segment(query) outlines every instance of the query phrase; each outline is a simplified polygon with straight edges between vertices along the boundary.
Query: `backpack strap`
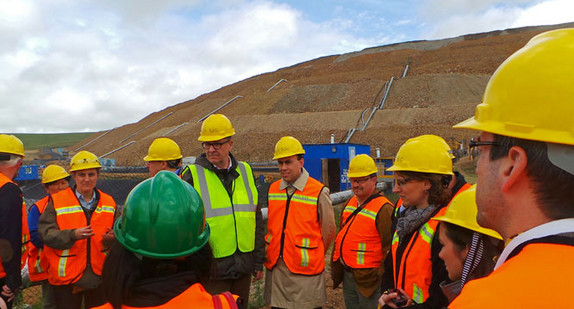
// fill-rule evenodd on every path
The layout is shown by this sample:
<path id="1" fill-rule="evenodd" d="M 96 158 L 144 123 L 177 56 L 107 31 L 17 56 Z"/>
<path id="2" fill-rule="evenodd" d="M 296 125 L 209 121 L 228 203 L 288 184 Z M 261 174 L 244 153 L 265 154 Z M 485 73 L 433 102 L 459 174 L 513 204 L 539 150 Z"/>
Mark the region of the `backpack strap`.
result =
<path id="1" fill-rule="evenodd" d="M 218 295 L 213 295 L 212 298 L 214 304 L 214 308 L 217 309 L 223 309 L 223 306 L 220 298 L 220 294 L 216 294 Z"/>
<path id="2" fill-rule="evenodd" d="M 214 295 L 212 297 L 215 309 L 224 309 L 223 305 L 221 297 L 222 297 L 226 300 L 229 305 L 230 309 L 239 309 L 238 305 L 233 296 L 229 291 L 227 291 L 220 294 Z M 237 300 L 240 301 L 240 299 Z"/>

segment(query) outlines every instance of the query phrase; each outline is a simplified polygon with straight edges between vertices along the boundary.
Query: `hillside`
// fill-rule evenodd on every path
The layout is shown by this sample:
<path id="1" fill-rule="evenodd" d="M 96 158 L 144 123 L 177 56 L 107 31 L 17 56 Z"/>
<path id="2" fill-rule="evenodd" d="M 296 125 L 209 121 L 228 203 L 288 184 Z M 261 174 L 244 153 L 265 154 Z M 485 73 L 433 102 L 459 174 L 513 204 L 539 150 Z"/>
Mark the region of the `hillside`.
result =
<path id="1" fill-rule="evenodd" d="M 331 134 L 335 134 L 336 141 L 342 141 L 349 129 L 356 127 L 364 110 L 380 104 L 385 83 L 394 77 L 384 108 L 377 111 L 364 131 L 355 133 L 350 142 L 367 144 L 381 148 L 382 155 L 393 155 L 406 139 L 421 134 L 438 134 L 453 144 L 474 133 L 451 129 L 452 125 L 471 116 L 480 100 L 489 77 L 504 60 L 536 34 L 554 28 L 574 27 L 574 23 L 550 26 L 530 27 L 461 36 L 443 40 L 410 42 L 370 48 L 356 52 L 319 58 L 246 79 L 190 100 L 153 113 L 136 123 L 127 124 L 107 132 L 99 132 L 68 148 L 73 152 L 105 133 L 106 134 L 84 148 L 101 156 L 133 141 L 134 143 L 108 156 L 115 159 L 118 165 L 140 165 L 152 140 L 165 134 L 180 144 L 185 156 L 197 155 L 202 152 L 197 138 L 201 129 L 198 120 L 237 96 L 241 96 L 218 111 L 230 117 L 237 132 L 233 152 L 242 161 L 267 161 L 271 159 L 275 142 L 283 135 L 293 135 L 305 143 L 328 143 Z M 146 127 L 165 116 L 165 118 L 148 128 Z M 408 73 L 401 78 L 408 63 Z M 269 91 L 279 80 L 285 80 Z"/>

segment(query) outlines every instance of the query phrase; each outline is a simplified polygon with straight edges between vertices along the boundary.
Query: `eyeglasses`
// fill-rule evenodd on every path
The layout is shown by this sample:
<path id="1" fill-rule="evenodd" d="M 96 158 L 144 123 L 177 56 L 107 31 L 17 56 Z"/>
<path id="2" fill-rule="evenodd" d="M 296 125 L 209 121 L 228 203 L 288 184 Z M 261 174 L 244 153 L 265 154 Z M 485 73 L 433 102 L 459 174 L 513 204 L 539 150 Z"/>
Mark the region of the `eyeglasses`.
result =
<path id="1" fill-rule="evenodd" d="M 395 179 L 395 183 L 400 187 L 402 187 L 413 180 L 412 178 L 405 178 L 403 179 Z"/>
<path id="2" fill-rule="evenodd" d="M 351 178 L 350 181 L 351 183 L 355 183 L 359 185 L 361 185 L 365 183 L 371 179 L 371 176 L 365 176 L 367 177 L 357 178 Z"/>
<path id="3" fill-rule="evenodd" d="M 482 141 L 472 138 L 471 139 L 469 143 L 469 147 L 471 150 L 476 147 L 483 146 L 508 146 L 504 144 L 499 142 L 493 141 Z"/>
<path id="4" fill-rule="evenodd" d="M 227 139 L 227 140 L 220 142 L 203 142 L 201 143 L 202 147 L 205 150 L 209 150 L 211 146 L 212 147 L 216 150 L 222 149 L 221 148 L 222 146 L 230 141 L 230 139 Z"/>

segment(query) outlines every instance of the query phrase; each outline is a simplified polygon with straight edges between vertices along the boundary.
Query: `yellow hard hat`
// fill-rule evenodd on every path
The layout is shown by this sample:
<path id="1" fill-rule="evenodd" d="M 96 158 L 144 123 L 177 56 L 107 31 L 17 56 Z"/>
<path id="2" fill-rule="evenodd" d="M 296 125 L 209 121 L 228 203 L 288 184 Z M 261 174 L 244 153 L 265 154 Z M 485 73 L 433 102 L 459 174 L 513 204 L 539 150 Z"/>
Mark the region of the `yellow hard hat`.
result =
<path id="1" fill-rule="evenodd" d="M 476 194 L 476 185 L 474 185 L 457 195 L 451 202 L 443 216 L 435 217 L 432 219 L 439 221 L 446 222 L 466 228 L 498 239 L 502 239 L 501 235 L 495 231 L 491 229 L 484 228 L 478 225 L 476 218 L 477 214 L 477 205 L 475 200 Z"/>
<path id="2" fill-rule="evenodd" d="M 42 184 L 50 183 L 70 176 L 63 167 L 56 165 L 49 165 L 43 170 L 42 177 Z"/>
<path id="3" fill-rule="evenodd" d="M 450 158 L 452 159 L 456 158 L 455 157 L 451 148 L 449 144 L 441 137 L 436 135 L 429 134 L 427 135 L 422 135 L 415 138 L 422 139 L 426 139 L 431 141 L 435 141 L 438 143 L 439 143 L 444 146 L 445 149 L 448 153 Z"/>
<path id="4" fill-rule="evenodd" d="M 516 52 L 503 62 L 493 74 L 486 87 L 482 102 L 476 108 L 474 117 L 457 124 L 453 128 L 467 128 L 522 139 L 562 144 L 574 145 L 574 128 L 573 124 L 574 106 L 574 89 L 573 85 L 574 75 L 574 29 L 560 29 L 543 33 L 534 37 L 521 49 Z"/>
<path id="5" fill-rule="evenodd" d="M 350 178 L 362 177 L 371 175 L 378 172 L 378 169 L 373 159 L 369 156 L 365 154 L 359 154 L 350 161 L 349 168 L 347 176 Z"/>
<path id="6" fill-rule="evenodd" d="M 387 169 L 387 171 L 406 171 L 441 174 L 454 175 L 452 168 L 452 160 L 445 150 L 444 146 L 434 140 L 414 138 L 411 138 L 402 145 L 397 153 L 393 166 Z"/>
<path id="7" fill-rule="evenodd" d="M 0 153 L 13 154 L 18 155 L 24 157 L 25 155 L 24 146 L 21 140 L 15 136 L 14 135 L 0 134 Z"/>
<path id="8" fill-rule="evenodd" d="M 174 160 L 182 158 L 180 147 L 172 140 L 168 138 L 158 138 L 153 141 L 148 150 L 148 154 L 144 157 L 143 161 L 167 161 Z"/>
<path id="9" fill-rule="evenodd" d="M 229 119 L 225 115 L 221 114 L 212 114 L 207 118 L 203 121 L 200 135 L 198 140 L 203 142 L 206 141 L 216 141 L 228 137 L 235 135 L 235 131 Z"/>
<path id="10" fill-rule="evenodd" d="M 73 156 L 70 162 L 70 172 L 95 168 L 98 169 L 102 167 L 96 155 L 90 152 L 86 151 L 81 151 Z"/>
<path id="11" fill-rule="evenodd" d="M 305 150 L 303 148 L 301 143 L 295 138 L 291 136 L 284 136 L 276 143 L 275 148 L 273 160 L 287 157 L 300 154 L 305 154 Z"/>

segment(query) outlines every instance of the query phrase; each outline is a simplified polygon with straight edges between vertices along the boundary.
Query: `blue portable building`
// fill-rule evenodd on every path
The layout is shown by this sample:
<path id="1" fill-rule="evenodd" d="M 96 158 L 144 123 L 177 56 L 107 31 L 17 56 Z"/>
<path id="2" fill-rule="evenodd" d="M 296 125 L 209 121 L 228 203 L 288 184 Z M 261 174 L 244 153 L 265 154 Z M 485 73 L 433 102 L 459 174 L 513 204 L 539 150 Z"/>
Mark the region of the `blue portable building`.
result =
<path id="1" fill-rule="evenodd" d="M 305 151 L 305 169 L 309 172 L 310 176 L 320 181 L 328 187 L 333 192 L 343 191 L 351 188 L 350 182 L 347 178 L 347 173 L 350 161 L 357 155 L 362 154 L 370 155 L 370 146 L 362 144 L 340 143 L 332 143 L 328 144 L 304 144 L 303 147 Z"/>
<path id="2" fill-rule="evenodd" d="M 24 165 L 20 167 L 17 177 L 15 179 L 16 181 L 33 180 L 39 179 L 39 166 L 35 165 Z"/>

